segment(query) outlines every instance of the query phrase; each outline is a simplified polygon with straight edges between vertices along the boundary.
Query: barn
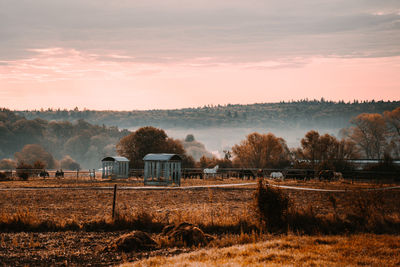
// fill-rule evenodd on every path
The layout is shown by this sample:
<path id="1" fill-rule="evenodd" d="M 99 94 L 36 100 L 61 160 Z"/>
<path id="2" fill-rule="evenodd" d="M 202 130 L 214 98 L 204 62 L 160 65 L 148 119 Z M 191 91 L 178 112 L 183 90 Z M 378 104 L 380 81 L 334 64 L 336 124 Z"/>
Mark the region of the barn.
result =
<path id="1" fill-rule="evenodd" d="M 102 178 L 128 178 L 129 176 L 129 161 L 128 159 L 124 157 L 114 156 L 110 156 L 102 159 Z"/>
<path id="2" fill-rule="evenodd" d="M 169 185 L 174 184 L 180 186 L 181 176 L 181 167 L 182 159 L 179 155 L 175 154 L 160 153 L 158 154 L 151 153 L 146 155 L 143 159 L 144 161 L 144 185 Z"/>

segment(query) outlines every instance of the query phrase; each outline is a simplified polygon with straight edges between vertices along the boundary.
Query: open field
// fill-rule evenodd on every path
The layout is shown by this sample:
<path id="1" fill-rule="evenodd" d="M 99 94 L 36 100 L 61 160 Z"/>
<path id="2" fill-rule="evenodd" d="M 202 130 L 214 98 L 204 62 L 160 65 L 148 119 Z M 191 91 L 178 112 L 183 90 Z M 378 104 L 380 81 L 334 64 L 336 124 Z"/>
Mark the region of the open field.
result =
<path id="1" fill-rule="evenodd" d="M 345 264 L 362 265 L 362 260 L 351 260 L 352 255 L 351 246 L 359 246 L 360 251 L 365 243 L 365 264 L 375 264 L 380 261 L 390 265 L 397 264 L 392 255 L 399 252 L 399 247 L 391 244 L 399 244 L 399 230 L 391 235 L 358 234 L 348 233 L 338 230 L 341 235 L 322 236 L 318 229 L 311 231 L 312 236 L 302 234 L 300 230 L 288 229 L 286 233 L 297 233 L 289 236 L 282 233 L 261 233 L 257 230 L 258 224 L 252 204 L 255 185 L 242 186 L 233 188 L 203 188 L 179 190 L 117 190 L 117 212 L 124 218 L 144 217 L 145 230 L 140 228 L 143 224 L 113 224 L 111 218 L 113 192 L 109 189 L 93 189 L 92 186 L 112 186 L 116 181 L 64 181 L 47 179 L 28 181 L 0 182 L 0 188 L 40 187 L 52 185 L 53 189 L 0 190 L 0 221 L 4 222 L 14 217 L 29 222 L 55 222 L 58 226 L 32 229 L 26 232 L 19 228 L 12 229 L 2 228 L 0 235 L 0 261 L 8 265 L 69 264 L 114 264 L 146 258 L 150 256 L 168 256 L 199 249 L 194 247 L 175 248 L 170 246 L 161 246 L 152 251 L 124 253 L 104 251 L 105 247 L 114 239 L 124 233 L 136 229 L 148 231 L 155 240 L 160 240 L 160 232 L 163 226 L 173 223 L 188 222 L 198 225 L 203 231 L 217 238 L 206 246 L 212 248 L 267 241 L 256 245 L 261 252 L 256 258 L 261 257 L 262 251 L 273 243 L 277 250 L 282 242 L 291 244 L 281 252 L 285 255 L 294 249 L 296 253 L 292 258 L 282 258 L 282 264 L 289 264 L 291 260 L 298 261 L 309 256 L 309 264 L 333 264 L 334 256 L 319 263 L 313 247 L 318 246 L 322 253 L 333 253 L 334 247 L 340 248 Z M 343 217 L 351 211 L 358 212 L 361 208 L 357 202 L 360 193 L 357 189 L 388 187 L 394 184 L 379 185 L 366 183 L 350 183 L 343 181 L 329 183 L 316 181 L 299 181 L 289 180 L 282 182 L 269 182 L 277 184 L 313 188 L 348 189 L 348 192 L 327 192 L 292 190 L 282 190 L 289 195 L 294 209 L 329 220 L 338 217 Z M 368 192 L 368 201 L 374 201 L 378 204 L 374 209 L 375 213 L 390 216 L 400 223 L 400 189 Z M 222 180 L 186 180 L 183 185 L 230 183 L 241 183 L 245 181 L 236 179 Z M 385 244 L 378 254 L 367 248 L 374 242 Z M 133 180 L 117 181 L 119 186 L 132 186 L 141 184 Z M 280 256 L 277 251 L 269 250 L 272 254 L 270 264 L 278 264 Z M 245 264 L 246 260 L 239 257 L 233 264 Z M 318 238 L 329 243 L 334 241 L 334 245 L 318 244 Z M 225 251 L 210 250 L 205 252 L 217 255 Z M 160 263 L 168 263 L 170 259 L 160 259 Z M 383 262 L 383 255 L 387 255 L 390 259 Z M 219 261 L 203 263 L 219 265 Z M 182 258 L 172 260 L 173 265 L 175 260 L 182 261 L 186 255 Z M 76 186 L 88 188 L 76 190 Z M 354 243 L 353 239 L 362 241 Z M 68 224 L 73 226 L 63 227 Z"/>
<path id="2" fill-rule="evenodd" d="M 106 187 L 113 186 L 116 184 L 119 186 L 143 186 L 143 179 L 139 178 L 119 179 L 100 179 L 102 178 L 91 179 L 88 177 L 80 177 L 79 179 L 73 178 L 45 178 L 47 179 L 39 178 L 34 178 L 30 177 L 28 181 L 18 179 L 9 181 L 0 181 L 0 189 L 5 188 L 18 188 L 23 187 L 27 188 L 48 187 Z M 245 180 L 234 178 L 228 179 L 182 179 L 182 186 L 190 186 L 201 185 L 216 184 L 247 183 L 254 183 L 254 180 Z"/>
<path id="3" fill-rule="evenodd" d="M 75 190 L 71 187 L 80 187 L 112 186 L 116 183 L 120 186 L 128 186 L 143 185 L 128 180 L 122 181 L 80 181 L 76 183 L 67 180 L 65 184 L 53 178 L 53 181 L 36 180 L 32 181 L 0 182 L 0 188 L 27 187 L 31 188 L 43 186 L 56 187 L 70 187 L 72 189 L 56 190 L 44 189 L 36 190 L 0 191 L 0 207 L 3 212 L 15 213 L 19 210 L 27 210 L 31 213 L 47 219 L 75 219 L 79 221 L 87 221 L 110 216 L 112 205 L 113 191 L 109 189 L 97 189 Z M 256 186 L 254 184 L 237 188 L 213 188 L 178 190 L 119 190 L 117 194 L 117 207 L 120 212 L 134 212 L 138 210 L 149 210 L 157 216 L 174 218 L 169 220 L 175 222 L 176 218 L 191 214 L 193 220 L 196 214 L 201 214 L 198 219 L 205 220 L 203 214 L 212 211 L 213 217 L 239 217 L 246 216 L 251 203 L 254 190 Z M 312 207 L 317 214 L 329 214 L 335 212 L 330 200 L 331 196 L 337 198 L 337 205 L 336 210 L 339 214 L 345 211 L 351 203 L 352 194 L 345 192 L 320 192 L 296 190 L 283 190 L 288 193 L 296 207 L 303 208 Z M 379 185 L 364 183 L 350 184 L 346 182 L 334 182 L 330 183 L 315 181 L 307 182 L 291 180 L 278 183 L 270 181 L 272 184 L 287 185 L 312 188 L 341 189 L 355 190 L 365 188 L 377 188 L 385 186 L 393 186 L 393 184 Z M 388 190 L 376 193 L 387 199 L 387 204 L 391 206 L 392 200 L 399 197 L 399 190 Z M 228 179 L 223 181 L 219 180 L 204 181 L 204 184 L 235 183 L 247 182 L 239 179 Z M 185 180 L 182 186 L 191 185 L 199 185 L 204 180 Z M 392 211 L 400 211 L 400 206 L 386 207 Z"/>
<path id="4" fill-rule="evenodd" d="M 122 266 L 218 266 L 275 266 L 277 265 L 312 266 L 400 266 L 400 237 L 383 235 L 359 234 L 361 235 L 337 236 L 299 236 L 295 235 L 275 236 L 271 236 L 265 241 L 252 244 L 239 245 L 223 248 L 210 248 L 170 257 L 162 256 L 155 256 L 130 264 L 125 264 Z"/>
<path id="5" fill-rule="evenodd" d="M 93 265 L 115 265 L 125 262 L 136 262 L 135 266 L 254 266 L 277 265 L 328 266 L 372 266 L 398 266 L 400 262 L 400 237 L 391 235 L 362 234 L 334 236 L 300 236 L 291 234 L 287 235 L 266 235 L 255 243 L 226 247 L 210 246 L 204 249 L 192 248 L 181 248 L 159 249 L 154 251 L 131 253 L 123 253 L 109 252 L 102 250 L 111 240 L 121 234 L 121 232 L 53 232 L 49 233 L 0 233 L 0 260 L 3 265 L 21 266 L 26 265 L 36 266 L 41 265 L 85 265 L 89 263 Z"/>

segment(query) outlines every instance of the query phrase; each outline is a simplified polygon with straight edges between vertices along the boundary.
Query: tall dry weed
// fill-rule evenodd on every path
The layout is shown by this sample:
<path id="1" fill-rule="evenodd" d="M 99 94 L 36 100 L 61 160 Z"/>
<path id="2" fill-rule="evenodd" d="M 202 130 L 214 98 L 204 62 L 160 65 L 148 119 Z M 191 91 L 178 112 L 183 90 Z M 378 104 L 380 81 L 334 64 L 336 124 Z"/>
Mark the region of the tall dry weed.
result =
<path id="1" fill-rule="evenodd" d="M 258 181 L 258 185 L 254 195 L 254 207 L 257 214 L 261 222 L 265 224 L 269 230 L 281 229 L 287 220 L 288 213 L 290 204 L 289 197 L 280 190 L 281 189 L 271 187 L 267 184 L 264 185 L 261 179 Z"/>

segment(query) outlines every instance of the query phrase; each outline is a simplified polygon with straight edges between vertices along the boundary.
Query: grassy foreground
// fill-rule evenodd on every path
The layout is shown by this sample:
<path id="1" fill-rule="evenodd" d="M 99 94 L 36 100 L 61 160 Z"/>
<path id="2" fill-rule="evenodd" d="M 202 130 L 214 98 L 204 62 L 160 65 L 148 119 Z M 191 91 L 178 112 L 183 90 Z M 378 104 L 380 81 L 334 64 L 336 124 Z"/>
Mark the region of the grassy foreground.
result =
<path id="1" fill-rule="evenodd" d="M 374 266 L 400 266 L 400 236 L 387 235 L 357 234 L 359 235 L 339 236 L 308 236 L 286 235 L 272 237 L 267 241 L 251 244 L 239 245 L 223 248 L 213 248 L 203 249 L 193 252 L 170 257 L 166 256 L 157 256 L 153 257 L 133 263 L 126 263 L 122 266 L 233 266 L 267 266 L 272 265 L 331 266 L 359 266 L 363 265 Z"/>

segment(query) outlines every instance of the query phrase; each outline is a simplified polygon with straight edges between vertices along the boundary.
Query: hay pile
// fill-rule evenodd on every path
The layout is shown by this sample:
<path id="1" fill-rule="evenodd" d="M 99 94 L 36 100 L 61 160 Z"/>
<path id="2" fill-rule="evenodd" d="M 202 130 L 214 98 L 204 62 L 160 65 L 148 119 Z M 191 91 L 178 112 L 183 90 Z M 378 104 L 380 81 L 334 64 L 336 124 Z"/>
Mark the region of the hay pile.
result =
<path id="1" fill-rule="evenodd" d="M 174 244 L 180 246 L 178 245 L 189 246 L 194 246 L 205 245 L 209 243 L 210 241 L 214 239 L 211 235 L 206 234 L 199 228 L 192 224 L 184 222 L 176 226 L 172 225 L 167 226 L 164 228 L 162 233 L 167 236 L 168 240 Z"/>
<path id="2" fill-rule="evenodd" d="M 133 232 L 125 234 L 116 239 L 113 243 L 112 246 L 115 250 L 127 252 L 136 251 L 150 250 L 155 248 L 157 245 L 155 241 L 146 233 L 141 231 L 133 231 Z"/>

